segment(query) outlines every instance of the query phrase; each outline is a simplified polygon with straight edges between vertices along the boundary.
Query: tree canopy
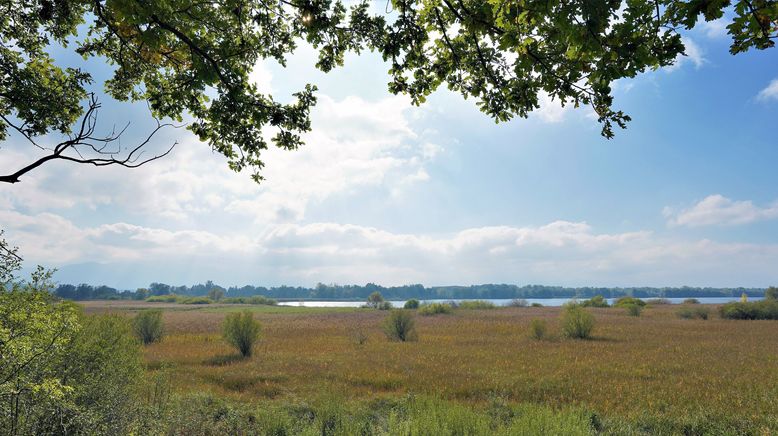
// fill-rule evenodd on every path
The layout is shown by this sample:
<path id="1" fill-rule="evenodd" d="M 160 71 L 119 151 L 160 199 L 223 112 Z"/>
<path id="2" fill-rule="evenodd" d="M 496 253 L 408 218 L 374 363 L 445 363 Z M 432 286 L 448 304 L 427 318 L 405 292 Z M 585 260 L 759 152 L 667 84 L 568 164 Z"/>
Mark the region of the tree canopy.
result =
<path id="1" fill-rule="evenodd" d="M 231 170 L 251 170 L 253 180 L 261 181 L 262 153 L 270 144 L 289 150 L 301 146 L 301 133 L 311 129 L 310 110 L 316 101 L 314 84 L 305 85 L 288 104 L 279 102 L 248 79 L 257 61 L 270 58 L 282 64 L 300 43 L 308 43 L 319 51 L 317 67 L 326 72 L 343 63 L 346 51 L 376 50 L 389 65 L 389 92 L 408 94 L 417 105 L 443 84 L 466 97 L 475 97 L 481 110 L 498 121 L 526 116 L 539 106 L 539 95 L 548 94 L 563 104 L 588 105 L 596 112 L 605 138 L 614 136 L 614 125 L 624 128 L 630 117 L 613 106 L 612 82 L 670 64 L 685 50 L 679 32 L 692 28 L 701 20 L 719 19 L 728 11 L 732 53 L 772 47 L 778 34 L 778 2 L 774 0 L 547 0 L 390 0 L 380 13 L 372 12 L 367 1 L 347 4 L 338 0 L 220 0 L 200 2 L 177 0 L 7 0 L 0 18 L 0 140 L 5 140 L 13 130 L 48 154 L 0 180 L 14 184 L 27 172 L 54 158 L 89 164 L 137 166 L 167 153 L 142 160 L 140 151 L 152 138 L 121 150 L 114 134 L 98 138 L 94 134 L 98 104 L 93 97 L 95 82 L 91 72 L 59 65 L 49 52 L 58 44 L 87 58 L 102 58 L 114 68 L 112 77 L 102 84 L 107 94 L 120 101 L 146 101 L 155 119 L 192 120 L 186 127 L 227 159 Z M 67 138 L 53 146 L 38 143 L 40 137 L 53 133 Z M 263 133 L 275 132 L 269 142 Z"/>

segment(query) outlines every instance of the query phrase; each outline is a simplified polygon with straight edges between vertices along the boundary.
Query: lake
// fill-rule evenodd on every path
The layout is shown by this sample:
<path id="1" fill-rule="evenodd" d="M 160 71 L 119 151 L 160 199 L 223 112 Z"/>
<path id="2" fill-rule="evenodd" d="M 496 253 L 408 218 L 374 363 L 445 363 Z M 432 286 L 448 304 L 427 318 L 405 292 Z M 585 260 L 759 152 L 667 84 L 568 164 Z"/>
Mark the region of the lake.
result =
<path id="1" fill-rule="evenodd" d="M 308 307 L 359 307 L 366 303 L 363 301 L 282 301 L 277 304 L 285 306 Z M 574 299 L 572 298 L 546 298 L 544 299 L 525 299 L 529 304 L 536 303 L 542 304 L 543 306 L 558 307 Z M 739 301 L 741 297 L 701 297 L 696 299 L 703 304 L 722 304 L 735 301 Z M 443 303 L 453 301 L 459 302 L 464 301 L 472 301 L 476 299 L 436 299 L 434 300 L 419 300 L 423 303 L 431 303 L 436 302 Z M 493 303 L 498 306 L 505 306 L 513 300 L 511 299 L 483 299 Z M 405 304 L 405 300 L 389 300 L 394 307 L 401 307 Z M 665 298 L 673 304 L 680 304 L 687 298 Z M 751 297 L 748 301 L 757 301 L 763 299 L 760 297 Z M 611 304 L 617 299 L 606 299 Z M 643 300 L 649 300 L 653 298 L 643 298 Z M 582 297 L 577 300 L 583 300 Z"/>

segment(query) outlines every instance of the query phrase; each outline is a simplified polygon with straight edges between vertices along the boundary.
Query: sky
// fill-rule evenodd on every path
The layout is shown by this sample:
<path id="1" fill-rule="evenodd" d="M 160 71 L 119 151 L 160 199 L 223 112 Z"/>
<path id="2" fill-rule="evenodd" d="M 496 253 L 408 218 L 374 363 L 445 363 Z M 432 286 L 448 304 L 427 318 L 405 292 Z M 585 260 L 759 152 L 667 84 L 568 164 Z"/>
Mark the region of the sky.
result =
<path id="1" fill-rule="evenodd" d="M 104 284 L 126 290 L 158 282 L 179 285 L 210 281 L 225 285 L 314 285 L 318 283 L 400 285 L 414 283 L 429 285 L 496 283 L 578 286 L 766 286 L 778 284 L 778 186 L 775 168 L 778 157 L 778 53 L 776 49 L 729 55 L 729 40 L 720 21 L 706 24 L 684 35 L 688 53 L 672 66 L 615 83 L 615 105 L 634 119 L 611 140 L 604 139 L 590 109 L 563 107 L 547 98 L 531 117 L 498 124 L 477 110 L 475 102 L 441 88 L 420 107 L 387 92 L 387 67 L 376 54 L 349 55 L 345 66 L 326 75 L 314 69 L 315 53 L 309 46 L 298 49 L 284 68 L 269 60 L 257 64 L 251 79 L 283 103 L 307 83 L 317 84 L 319 101 L 312 114 L 313 130 L 304 136 L 307 145 L 295 151 L 267 150 L 262 184 L 253 183 L 248 173 L 231 173 L 224 159 L 183 129 L 170 129 L 157 136 L 150 152 L 178 143 L 171 155 L 137 169 L 94 168 L 67 162 L 49 163 L 28 174 L 16 185 L 0 185 L 0 224 L 8 241 L 20 247 L 27 271 L 37 264 L 59 269 L 54 279 L 62 283 Z M 112 127 L 132 123 L 122 141 L 130 145 L 153 126 L 145 105 L 115 102 L 101 94 L 100 128 L 107 134 Z M 0 146 L 0 172 L 9 173 L 35 158 L 36 150 L 15 137 Z M 91 60 L 98 83 L 110 74 L 109 68 Z M 61 62 L 85 66 L 84 61 L 59 52 Z"/>

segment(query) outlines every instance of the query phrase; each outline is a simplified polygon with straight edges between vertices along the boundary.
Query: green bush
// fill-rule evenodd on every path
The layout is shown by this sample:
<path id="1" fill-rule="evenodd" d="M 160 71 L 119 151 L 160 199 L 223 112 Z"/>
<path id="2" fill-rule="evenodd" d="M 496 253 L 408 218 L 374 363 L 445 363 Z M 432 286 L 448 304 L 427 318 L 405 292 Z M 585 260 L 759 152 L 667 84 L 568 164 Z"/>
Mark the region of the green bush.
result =
<path id="1" fill-rule="evenodd" d="M 277 300 L 260 295 L 259 295 L 248 297 L 230 297 L 220 300 L 220 303 L 229 304 L 240 304 L 263 305 L 277 305 Z"/>
<path id="2" fill-rule="evenodd" d="M 133 321 L 133 329 L 136 337 L 145 345 L 147 345 L 161 340 L 163 336 L 162 310 L 146 310 L 138 313 Z"/>
<path id="3" fill-rule="evenodd" d="M 654 298 L 646 301 L 647 305 L 668 305 L 673 303 L 668 299 L 666 298 Z"/>
<path id="4" fill-rule="evenodd" d="M 734 302 L 723 305 L 718 309 L 722 318 L 729 319 L 754 320 L 778 320 L 778 301 L 770 299 L 752 302 Z"/>
<path id="5" fill-rule="evenodd" d="M 563 308 L 562 315 L 562 330 L 564 335 L 569 338 L 578 339 L 586 339 L 590 338 L 595 324 L 594 316 L 579 305 L 567 303 Z"/>
<path id="6" fill-rule="evenodd" d="M 544 339 L 546 337 L 547 329 L 547 324 L 545 320 L 539 319 L 533 319 L 530 323 L 530 334 L 531 338 L 538 340 Z"/>
<path id="7" fill-rule="evenodd" d="M 383 297 L 380 292 L 374 291 L 368 296 L 366 306 L 374 308 L 379 309 L 384 302 L 385 301 Z"/>
<path id="8" fill-rule="evenodd" d="M 467 301 L 463 301 L 459 302 L 458 308 L 463 309 L 471 310 L 494 309 L 497 307 L 494 303 L 484 300 L 471 300 Z"/>
<path id="9" fill-rule="evenodd" d="M 453 308 L 451 305 L 444 303 L 426 303 L 419 306 L 418 313 L 425 316 L 443 314 L 449 314 L 453 312 Z"/>
<path id="10" fill-rule="evenodd" d="M 406 301 L 404 305 L 405 310 L 406 309 L 418 309 L 420 305 L 420 304 L 419 300 L 415 299 L 411 299 L 407 301 Z"/>
<path id="11" fill-rule="evenodd" d="M 638 317 L 641 315 L 643 308 L 644 307 L 636 304 L 629 304 L 631 305 L 627 305 L 621 306 L 626 309 L 628 315 L 636 317 Z"/>
<path id="12" fill-rule="evenodd" d="M 376 308 L 379 310 L 389 310 L 393 309 L 393 306 L 391 302 L 387 301 L 382 301 Z"/>
<path id="13" fill-rule="evenodd" d="M 769 300 L 778 300 L 778 288 L 776 287 L 771 286 L 765 290 L 764 299 Z"/>
<path id="14" fill-rule="evenodd" d="M 691 319 L 698 318 L 703 320 L 707 320 L 710 313 L 710 309 L 702 306 L 696 307 L 682 307 L 678 309 L 677 314 L 680 318 L 685 319 Z"/>
<path id="15" fill-rule="evenodd" d="M 544 307 L 543 304 L 535 302 L 533 303 L 531 303 L 531 307 Z"/>
<path id="16" fill-rule="evenodd" d="M 606 308 L 610 306 L 605 298 L 601 295 L 596 295 L 590 299 L 582 301 L 580 304 L 583 307 L 589 307 Z"/>
<path id="17" fill-rule="evenodd" d="M 698 299 L 694 298 L 688 298 L 683 301 L 683 304 L 700 304 L 700 302 Z"/>
<path id="18" fill-rule="evenodd" d="M 175 303 L 179 300 L 179 296 L 172 294 L 168 294 L 164 295 L 151 296 L 145 299 L 146 302 L 159 303 Z"/>
<path id="19" fill-rule="evenodd" d="M 390 340 L 403 342 L 410 341 L 414 341 L 418 338 L 415 327 L 415 321 L 410 311 L 402 310 L 393 310 L 384 322 L 383 327 L 385 334 Z"/>
<path id="20" fill-rule="evenodd" d="M 254 318 L 251 311 L 242 311 L 244 312 L 228 314 L 223 323 L 223 336 L 227 343 L 238 349 L 238 350 L 243 357 L 251 356 L 254 343 L 258 340 L 260 334 L 261 326 Z"/>
<path id="21" fill-rule="evenodd" d="M 177 302 L 180 304 L 189 304 L 193 305 L 210 304 L 214 302 L 208 297 L 204 297 L 183 297 L 178 299 Z"/>
<path id="22" fill-rule="evenodd" d="M 648 303 L 638 298 L 630 297 L 621 297 L 612 305 L 615 307 L 625 307 L 631 305 L 635 305 L 644 306 Z"/>

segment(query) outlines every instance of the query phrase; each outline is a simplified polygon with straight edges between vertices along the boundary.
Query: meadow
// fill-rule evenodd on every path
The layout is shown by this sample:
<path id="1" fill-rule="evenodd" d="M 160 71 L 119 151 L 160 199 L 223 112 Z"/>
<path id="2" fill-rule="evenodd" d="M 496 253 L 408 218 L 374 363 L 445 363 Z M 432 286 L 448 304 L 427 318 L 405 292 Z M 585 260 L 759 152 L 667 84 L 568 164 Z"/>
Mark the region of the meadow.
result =
<path id="1" fill-rule="evenodd" d="M 419 403 L 456 410 L 465 415 L 474 411 L 493 420 L 500 410 L 512 410 L 513 416 L 522 416 L 522 408 L 536 408 L 534 414 L 547 413 L 555 423 L 570 419 L 583 425 L 588 433 L 623 434 L 776 434 L 778 426 L 778 321 L 743 321 L 719 319 L 715 310 L 709 319 L 680 319 L 675 305 L 649 305 L 638 318 L 619 308 L 588 308 L 597 320 L 592 340 L 568 340 L 559 336 L 560 308 L 517 307 L 486 310 L 457 309 L 450 314 L 416 317 L 418 342 L 388 342 L 379 325 L 389 313 L 377 310 L 231 305 L 184 307 L 174 304 L 135 302 L 84 302 L 86 313 L 114 312 L 129 316 L 148 308 L 164 309 L 165 339 L 143 348 L 147 375 L 164 377 L 172 396 L 202 395 L 239 408 L 276 408 L 302 404 L 337 405 L 364 413 L 385 409 L 390 416 L 394 404 Z M 244 359 L 222 341 L 220 326 L 227 313 L 249 309 L 262 324 L 262 334 L 252 357 Z M 550 336 L 540 341 L 530 337 L 530 322 L 535 319 L 546 320 Z M 436 431 L 403 431 L 409 434 L 431 434 Z M 384 429 L 392 428 L 388 417 Z"/>

